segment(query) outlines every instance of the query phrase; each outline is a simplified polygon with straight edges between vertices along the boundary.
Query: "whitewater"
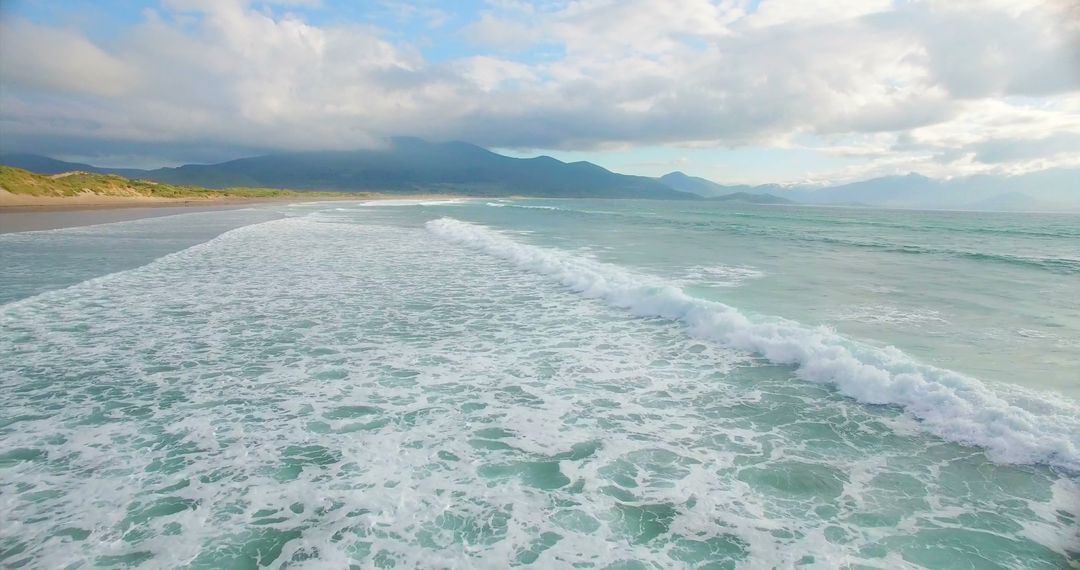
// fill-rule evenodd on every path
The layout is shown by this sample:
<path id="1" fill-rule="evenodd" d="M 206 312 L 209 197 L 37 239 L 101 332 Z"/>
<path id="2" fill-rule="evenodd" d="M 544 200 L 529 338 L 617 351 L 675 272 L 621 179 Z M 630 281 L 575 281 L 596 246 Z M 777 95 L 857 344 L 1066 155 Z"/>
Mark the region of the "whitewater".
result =
<path id="1" fill-rule="evenodd" d="M 1047 398 L 1039 401 L 1034 413 L 1009 403 L 972 378 L 917 363 L 894 348 L 878 349 L 852 342 L 825 328 L 810 329 L 784 319 L 761 319 L 755 322 L 725 304 L 691 298 L 678 288 L 619 268 L 520 244 L 481 227 L 447 218 L 427 222 L 428 229 L 437 235 L 509 261 L 525 269 L 547 275 L 587 297 L 596 297 L 641 316 L 657 316 L 684 322 L 693 336 L 761 355 L 774 364 L 796 364 L 799 378 L 834 385 L 840 393 L 865 403 L 899 405 L 923 423 L 927 430 L 948 440 L 986 447 L 998 461 L 1027 463 L 1042 462 L 1080 471 L 1080 407 L 1069 403 L 1057 403 Z M 1034 394 L 1025 400 L 1039 400 Z"/>
<path id="2" fill-rule="evenodd" d="M 1080 408 L 1077 398 L 1075 219 L 724 205 L 695 208 L 664 202 L 428 200 L 375 204 L 270 206 L 38 232 L 1 234 L 0 379 L 0 563 L 6 567 L 275 568 L 373 567 L 798 568 L 1069 568 L 1080 554 Z"/>

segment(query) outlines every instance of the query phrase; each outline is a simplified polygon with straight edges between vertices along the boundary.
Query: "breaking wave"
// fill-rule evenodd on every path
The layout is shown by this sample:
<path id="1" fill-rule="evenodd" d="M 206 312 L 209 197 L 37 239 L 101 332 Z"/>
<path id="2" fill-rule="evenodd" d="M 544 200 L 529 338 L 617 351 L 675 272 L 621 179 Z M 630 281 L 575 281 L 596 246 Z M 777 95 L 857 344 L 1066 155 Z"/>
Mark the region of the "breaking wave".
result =
<path id="1" fill-rule="evenodd" d="M 694 298 L 670 283 L 613 265 L 575 256 L 558 250 L 523 244 L 487 227 L 443 217 L 426 223 L 429 232 L 452 242 L 510 262 L 524 270 L 547 276 L 586 297 L 599 299 L 639 315 L 682 321 L 692 336 L 760 355 L 773 363 L 796 366 L 796 375 L 804 380 L 833 386 L 840 393 L 866 404 L 898 406 L 917 420 L 925 431 L 950 441 L 985 448 L 993 460 L 1005 463 L 1040 463 L 1080 472 L 1080 407 L 1070 402 L 1054 401 L 1029 392 L 1020 397 L 1008 398 L 982 382 L 959 373 L 922 364 L 893 347 L 878 348 L 847 339 L 825 327 L 809 327 L 787 319 L 771 317 L 751 317 L 723 303 Z"/>

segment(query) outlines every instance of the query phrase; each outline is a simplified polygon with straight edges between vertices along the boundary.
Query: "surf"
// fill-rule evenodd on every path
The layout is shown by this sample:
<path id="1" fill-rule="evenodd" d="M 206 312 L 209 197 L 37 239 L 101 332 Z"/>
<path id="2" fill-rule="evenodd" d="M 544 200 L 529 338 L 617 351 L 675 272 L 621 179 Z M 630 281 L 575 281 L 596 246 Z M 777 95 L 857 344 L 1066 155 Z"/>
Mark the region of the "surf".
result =
<path id="1" fill-rule="evenodd" d="M 831 386 L 838 392 L 863 404 L 897 406 L 916 420 L 924 431 L 952 442 L 985 449 L 991 459 L 999 463 L 1043 464 L 1080 472 L 1080 406 L 1032 393 L 1010 399 L 980 380 L 956 372 L 923 364 L 894 347 L 878 347 L 843 337 L 827 327 L 811 327 L 780 317 L 750 316 L 727 304 L 692 297 L 674 284 L 618 266 L 576 256 L 563 251 L 526 244 L 484 226 L 446 217 L 425 222 L 427 230 L 439 238 L 511 263 L 521 269 L 546 276 L 587 298 L 598 299 L 642 317 L 656 317 L 681 322 L 691 336 L 761 356 L 772 363 L 793 366 L 798 379 Z"/>

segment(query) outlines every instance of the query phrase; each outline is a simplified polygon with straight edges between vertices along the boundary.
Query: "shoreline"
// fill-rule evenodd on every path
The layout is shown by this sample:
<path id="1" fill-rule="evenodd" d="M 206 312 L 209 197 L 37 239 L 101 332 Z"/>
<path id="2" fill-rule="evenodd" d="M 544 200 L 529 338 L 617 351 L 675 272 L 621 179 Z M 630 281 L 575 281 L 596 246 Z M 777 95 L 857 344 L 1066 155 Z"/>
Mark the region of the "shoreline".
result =
<path id="1" fill-rule="evenodd" d="M 353 201 L 386 199 L 394 196 L 380 194 L 358 193 L 356 197 L 348 196 L 335 197 L 319 196 L 308 198 L 300 196 L 260 198 L 209 198 L 205 199 L 93 196 L 55 197 L 27 196 L 9 194 L 0 196 L 0 213 L 51 212 L 121 209 L 125 208 L 200 207 L 210 207 L 243 206 L 253 204 L 313 202 L 318 201 Z"/>
<path id="2" fill-rule="evenodd" d="M 0 195 L 0 234 L 58 229 L 198 212 L 235 209 L 270 204 L 287 204 L 321 202 L 357 202 L 399 200 L 454 200 L 464 198 L 456 195 L 434 194 L 414 194 L 358 193 L 354 196 L 298 196 L 263 198 L 220 198 L 202 199 L 92 196 L 58 197 L 17 196 L 17 200 L 12 199 L 13 195 Z"/>

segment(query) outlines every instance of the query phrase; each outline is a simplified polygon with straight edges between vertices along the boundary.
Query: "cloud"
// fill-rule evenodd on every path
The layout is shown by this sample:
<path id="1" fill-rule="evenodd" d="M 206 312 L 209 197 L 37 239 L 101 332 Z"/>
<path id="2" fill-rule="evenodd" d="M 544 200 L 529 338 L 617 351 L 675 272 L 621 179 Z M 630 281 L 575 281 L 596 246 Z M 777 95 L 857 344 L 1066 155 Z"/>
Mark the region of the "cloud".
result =
<path id="1" fill-rule="evenodd" d="M 1080 155 L 1076 134 L 1080 86 L 1077 11 L 1063 1 L 893 1 L 684 0 L 677 5 L 639 0 L 586 0 L 544 3 L 494 2 L 449 35 L 471 41 L 467 56 L 431 59 L 391 30 L 355 23 L 313 24 L 291 10 L 295 3 L 230 0 L 168 0 L 114 40 L 96 43 L 77 30 L 0 19 L 0 117 L 8 142 L 40 144 L 44 140 L 139 142 L 177 149 L 203 143 L 222 148 L 309 149 L 366 147 L 391 134 L 466 140 L 501 148 L 598 149 L 648 145 L 785 147 L 800 136 L 824 141 L 821 151 L 859 158 L 865 171 L 916 166 L 952 173 L 1062 165 L 1071 151 Z M 386 1 L 385 7 L 408 18 L 430 18 L 434 27 L 452 20 L 428 5 Z M 1025 141 L 1045 141 L 1020 152 L 1006 150 Z"/>
<path id="2" fill-rule="evenodd" d="M 1080 131 L 1075 132 L 1065 132 L 1051 133 L 1044 137 L 1026 141 L 1019 145 L 1017 140 L 1003 139 L 992 139 L 979 142 L 972 146 L 975 160 L 984 164 L 1014 163 L 1070 154 L 1080 147 Z"/>
<path id="3" fill-rule="evenodd" d="M 915 37 L 926 52 L 925 65 L 936 81 L 957 98 L 977 98 L 1007 95 L 1047 95 L 1080 89 L 1080 69 L 1074 50 L 1080 41 L 1080 35 L 1070 28 L 1068 12 L 1062 12 L 1063 2 L 1019 2 L 995 4 L 936 2 L 911 5 L 891 19 L 880 18 L 876 23 L 880 29 L 890 32 L 903 30 Z"/>
<path id="4" fill-rule="evenodd" d="M 817 25 L 848 21 L 872 14 L 889 11 L 894 3 L 890 0 L 764 0 L 759 6 L 753 17 L 746 22 L 750 27 L 793 26 Z"/>
<path id="5" fill-rule="evenodd" d="M 525 50 L 540 41 L 543 37 L 543 31 L 525 22 L 496 18 L 490 14 L 483 14 L 479 20 L 468 25 L 462 32 L 462 37 L 467 41 L 499 50 L 512 52 Z"/>
<path id="6" fill-rule="evenodd" d="M 116 97 L 131 91 L 138 79 L 138 70 L 126 64 L 77 34 L 64 30 L 40 26 L 23 20 L 4 22 L 0 35 L 0 79 L 3 83 L 16 84 L 60 94 L 86 94 L 107 97 Z"/>

